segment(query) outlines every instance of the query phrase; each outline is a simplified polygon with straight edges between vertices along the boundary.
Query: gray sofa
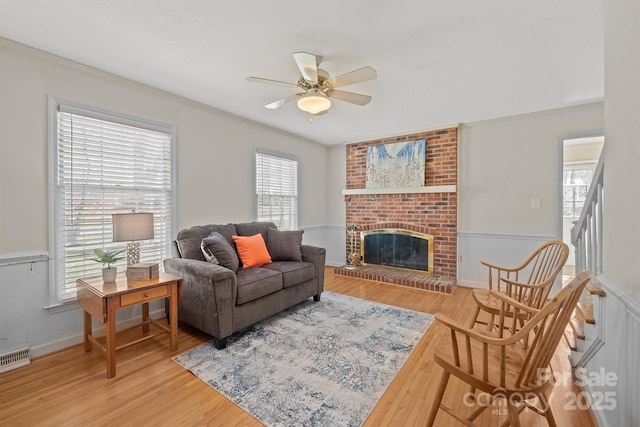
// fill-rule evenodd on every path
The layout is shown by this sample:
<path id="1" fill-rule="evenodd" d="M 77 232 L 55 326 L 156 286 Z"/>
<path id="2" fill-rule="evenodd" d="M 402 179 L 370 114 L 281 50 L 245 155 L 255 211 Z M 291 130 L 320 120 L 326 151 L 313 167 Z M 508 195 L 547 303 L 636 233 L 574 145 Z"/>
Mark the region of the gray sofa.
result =
<path id="1" fill-rule="evenodd" d="M 183 297 L 178 306 L 178 320 L 212 335 L 217 349 L 225 348 L 227 337 L 310 297 L 319 302 L 323 290 L 326 249 L 301 244 L 302 231 L 278 231 L 274 223 L 262 222 L 236 224 L 196 226 L 180 231 L 173 245 L 172 258 L 164 260 L 165 272 L 184 278 Z M 259 232 L 262 236 L 273 262 L 260 266 L 245 268 L 237 254 L 233 236 L 255 236 Z"/>

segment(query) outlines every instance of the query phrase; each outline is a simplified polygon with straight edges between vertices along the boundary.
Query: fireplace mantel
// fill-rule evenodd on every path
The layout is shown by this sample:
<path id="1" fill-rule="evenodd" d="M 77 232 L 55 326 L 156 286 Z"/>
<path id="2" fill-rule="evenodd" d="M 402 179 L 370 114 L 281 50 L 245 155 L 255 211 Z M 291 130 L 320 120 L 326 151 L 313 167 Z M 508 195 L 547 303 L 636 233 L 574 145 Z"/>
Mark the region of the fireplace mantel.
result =
<path id="1" fill-rule="evenodd" d="M 399 188 L 375 188 L 353 189 L 346 189 L 342 190 L 342 195 L 364 195 L 387 194 L 396 194 L 429 193 L 456 193 L 456 185 L 437 185 L 435 186 L 405 187 Z"/>

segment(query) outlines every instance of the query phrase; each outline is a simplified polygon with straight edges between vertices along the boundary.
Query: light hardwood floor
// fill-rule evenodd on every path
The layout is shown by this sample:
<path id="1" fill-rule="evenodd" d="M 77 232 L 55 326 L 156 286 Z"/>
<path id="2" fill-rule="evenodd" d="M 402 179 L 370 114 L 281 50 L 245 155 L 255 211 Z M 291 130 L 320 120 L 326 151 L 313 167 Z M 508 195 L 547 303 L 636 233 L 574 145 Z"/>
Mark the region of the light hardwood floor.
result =
<path id="1" fill-rule="evenodd" d="M 210 336 L 184 325 L 179 326 L 179 352 L 171 353 L 168 348 L 168 336 L 163 336 L 120 351 L 117 356 L 117 377 L 106 379 L 105 360 L 98 352 L 85 354 L 81 345 L 33 360 L 29 366 L 0 374 L 0 425 L 15 426 L 240 426 L 261 426 L 258 421 L 174 362 L 171 357 L 209 340 Z M 448 335 L 443 328 L 433 325 L 426 333 L 366 421 L 364 426 L 424 426 L 442 370 L 433 361 L 433 350 L 439 345 L 448 345 Z M 442 312 L 463 322 L 469 321 L 473 306 L 470 290 L 459 287 L 448 295 L 334 275 L 333 268 L 326 268 L 325 290 L 349 295 L 429 313 Z M 558 426 L 597 426 L 590 411 L 566 410 L 565 405 L 570 404 L 569 393 L 577 393 L 581 390 L 571 383 L 556 385 L 551 400 Z M 461 399 L 469 388 L 455 379 L 451 379 L 444 400 L 449 405 L 467 411 Z M 566 346 L 562 345 L 554 358 L 554 369 L 556 373 L 570 372 Z M 497 405 L 495 411 L 487 410 L 477 422 L 482 426 L 497 426 L 505 419 L 497 414 L 502 409 Z M 524 426 L 547 426 L 546 420 L 526 410 L 521 417 Z M 455 426 L 459 424 L 441 411 L 436 419 L 435 426 Z M 140 328 L 121 332 L 118 339 L 128 339 L 141 335 Z"/>

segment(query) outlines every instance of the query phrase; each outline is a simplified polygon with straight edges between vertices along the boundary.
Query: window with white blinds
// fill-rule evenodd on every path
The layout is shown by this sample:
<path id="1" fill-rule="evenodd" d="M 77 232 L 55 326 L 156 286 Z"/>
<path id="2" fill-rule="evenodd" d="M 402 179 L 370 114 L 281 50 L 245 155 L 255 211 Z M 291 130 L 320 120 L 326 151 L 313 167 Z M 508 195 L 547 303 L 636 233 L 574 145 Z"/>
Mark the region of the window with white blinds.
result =
<path id="1" fill-rule="evenodd" d="M 125 249 L 127 243 L 113 242 L 112 213 L 146 212 L 154 214 L 154 239 L 140 242 L 140 261 L 146 263 L 159 263 L 169 255 L 169 246 L 172 236 L 172 194 L 173 190 L 172 153 L 173 128 L 167 126 L 157 125 L 54 102 L 52 106 L 53 134 L 51 151 L 52 215 L 51 252 L 53 260 L 52 286 L 58 301 L 75 298 L 75 282 L 77 278 L 100 276 L 103 265 L 95 261 L 94 249 L 113 250 Z M 122 272 L 126 267 L 126 258 L 116 264 Z"/>
<path id="2" fill-rule="evenodd" d="M 272 221 L 280 230 L 293 230 L 297 228 L 298 205 L 298 161 L 293 158 L 269 152 L 257 150 L 255 156 L 256 172 L 256 205 L 258 221 Z"/>

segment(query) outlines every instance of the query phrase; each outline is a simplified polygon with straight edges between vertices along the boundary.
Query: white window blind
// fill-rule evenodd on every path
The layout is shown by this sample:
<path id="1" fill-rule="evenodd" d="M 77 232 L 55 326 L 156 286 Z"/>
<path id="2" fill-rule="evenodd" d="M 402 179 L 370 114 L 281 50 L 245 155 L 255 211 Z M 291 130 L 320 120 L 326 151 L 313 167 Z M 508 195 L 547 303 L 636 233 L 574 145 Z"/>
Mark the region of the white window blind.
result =
<path id="1" fill-rule="evenodd" d="M 256 151 L 256 204 L 258 221 L 271 221 L 281 230 L 293 230 L 297 228 L 298 203 L 298 160 L 267 152 Z"/>
<path id="2" fill-rule="evenodd" d="M 171 128 L 114 116 L 58 103 L 55 107 L 55 139 L 52 143 L 52 202 L 52 222 L 53 284 L 59 302 L 75 297 L 75 282 L 77 278 L 99 276 L 103 265 L 95 261 L 94 249 L 113 250 L 125 249 L 126 243 L 113 242 L 111 213 L 145 212 L 154 214 L 154 239 L 140 242 L 140 262 L 160 262 L 168 256 L 172 230 L 172 172 L 171 149 L 173 132 Z M 116 264 L 122 272 L 126 267 L 126 258 Z"/>

